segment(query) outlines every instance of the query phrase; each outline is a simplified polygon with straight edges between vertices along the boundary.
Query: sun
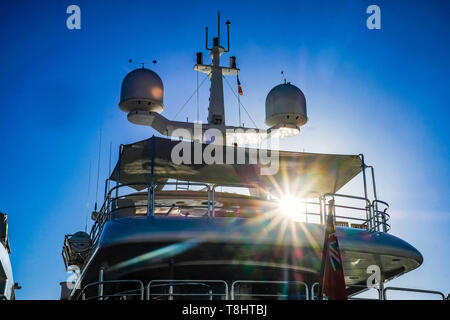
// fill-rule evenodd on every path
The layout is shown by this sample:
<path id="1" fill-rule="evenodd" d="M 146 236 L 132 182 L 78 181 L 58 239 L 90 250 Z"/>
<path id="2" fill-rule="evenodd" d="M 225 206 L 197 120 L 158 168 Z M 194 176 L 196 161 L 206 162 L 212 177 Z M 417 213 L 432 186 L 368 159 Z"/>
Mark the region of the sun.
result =
<path id="1" fill-rule="evenodd" d="M 280 213 L 289 218 L 296 221 L 303 221 L 305 218 L 304 202 L 302 201 L 298 198 L 290 195 L 285 195 L 287 196 L 284 196 L 278 200 L 278 205 Z"/>

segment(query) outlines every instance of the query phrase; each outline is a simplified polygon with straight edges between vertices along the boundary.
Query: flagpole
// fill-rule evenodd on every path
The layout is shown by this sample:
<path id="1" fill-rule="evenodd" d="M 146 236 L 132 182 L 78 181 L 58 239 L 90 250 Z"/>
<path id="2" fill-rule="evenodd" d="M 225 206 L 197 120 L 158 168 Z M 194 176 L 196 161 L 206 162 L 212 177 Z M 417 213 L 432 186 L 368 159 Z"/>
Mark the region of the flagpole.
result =
<path id="1" fill-rule="evenodd" d="M 329 226 L 329 219 L 333 219 L 333 217 L 334 199 L 331 199 L 328 203 L 328 214 L 326 218 L 325 235 L 324 239 L 324 243 L 322 253 L 322 257 L 321 268 L 319 278 L 318 300 L 323 300 L 323 281 L 325 266 L 327 256 L 328 246 Z"/>
<path id="2" fill-rule="evenodd" d="M 239 80 L 239 76 L 237 75 L 238 92 L 237 99 L 238 97 L 238 105 L 239 121 L 239 128 L 242 124 L 241 121 L 241 110 L 240 95 L 242 95 L 243 94 L 240 81 Z"/>

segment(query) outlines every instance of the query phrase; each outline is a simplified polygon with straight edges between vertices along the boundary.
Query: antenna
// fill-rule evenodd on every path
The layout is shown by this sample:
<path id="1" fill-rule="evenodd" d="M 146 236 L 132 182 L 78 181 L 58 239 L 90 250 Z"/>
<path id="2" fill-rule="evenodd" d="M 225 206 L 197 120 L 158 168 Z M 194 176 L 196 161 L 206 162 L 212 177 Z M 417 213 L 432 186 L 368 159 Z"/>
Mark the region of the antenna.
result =
<path id="1" fill-rule="evenodd" d="M 285 85 L 286 83 L 286 78 L 284 72 L 285 71 L 281 71 L 281 74 L 283 78 L 284 82 Z"/>
<path id="2" fill-rule="evenodd" d="M 86 215 L 85 228 L 85 232 L 87 232 L 88 219 L 89 207 L 90 188 L 91 180 L 91 169 L 92 163 L 90 160 L 89 166 L 88 183 L 87 197 L 86 204 Z"/>
<path id="3" fill-rule="evenodd" d="M 200 121 L 199 110 L 199 74 L 197 71 L 196 76 L 196 80 L 197 80 L 196 82 L 197 86 L 196 90 L 197 94 L 197 121 Z"/>
<path id="4" fill-rule="evenodd" d="M 112 149 L 112 141 L 110 141 L 109 157 L 109 163 L 108 176 L 110 176 L 112 172 L 111 171 L 111 165 Z"/>
<path id="5" fill-rule="evenodd" d="M 129 59 L 129 63 L 132 64 L 139 64 L 143 67 L 141 68 L 145 68 L 145 63 L 147 62 L 141 62 L 137 63 L 132 60 L 134 59 Z M 152 60 L 152 63 L 155 64 L 157 63 L 157 60 Z"/>
<path id="6" fill-rule="evenodd" d="M 220 45 L 220 11 L 218 11 L 218 38 L 217 36 L 218 40 L 218 45 Z"/>
<path id="7" fill-rule="evenodd" d="M 112 148 L 112 141 L 110 141 L 109 156 L 109 162 L 108 173 L 107 177 L 108 177 L 105 182 L 104 200 L 106 200 L 108 191 L 110 188 L 110 184 L 111 170 L 111 166 Z"/>
<path id="8" fill-rule="evenodd" d="M 216 38 L 213 38 L 213 48 L 209 48 L 208 45 L 208 27 L 205 28 L 206 38 L 205 47 L 208 51 L 212 51 L 215 46 L 220 46 L 220 11 L 218 11 L 218 34 Z M 230 48 L 230 39 L 229 26 L 231 23 L 228 19 L 225 24 L 227 25 L 227 48 L 228 46 L 227 50 L 224 50 L 224 52 L 229 52 Z"/>
<path id="9" fill-rule="evenodd" d="M 208 48 L 208 27 L 205 28 L 206 34 L 206 45 L 205 43 L 206 50 L 207 50 L 211 51 L 212 49 L 213 48 Z"/>
<path id="10" fill-rule="evenodd" d="M 230 50 L 230 25 L 231 23 L 228 19 L 225 24 L 227 25 L 227 50 L 225 50 L 225 52 L 229 52 Z"/>
<path id="11" fill-rule="evenodd" d="M 96 185 L 96 194 L 94 211 L 97 211 L 98 190 L 99 180 L 100 169 L 101 151 L 102 132 L 102 131 L 100 128 L 99 145 L 98 162 L 98 167 Z"/>

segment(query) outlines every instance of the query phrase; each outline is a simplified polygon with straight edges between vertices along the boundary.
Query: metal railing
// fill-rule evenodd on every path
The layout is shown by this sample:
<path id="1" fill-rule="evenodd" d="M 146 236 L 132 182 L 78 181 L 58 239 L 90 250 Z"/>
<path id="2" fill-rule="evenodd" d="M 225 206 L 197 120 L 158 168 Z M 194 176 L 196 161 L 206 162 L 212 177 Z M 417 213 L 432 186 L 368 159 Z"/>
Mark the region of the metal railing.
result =
<path id="1" fill-rule="evenodd" d="M 79 294 L 77 299 L 86 300 L 107 300 L 111 298 L 117 298 L 126 299 L 129 297 L 134 298 L 136 297 L 140 300 L 144 300 L 145 294 L 145 288 L 143 283 L 139 280 L 107 280 L 105 281 L 101 281 L 95 282 L 88 284 L 83 288 Z M 104 285 L 108 285 L 111 284 L 137 284 L 139 288 L 135 289 L 129 289 L 117 292 L 104 293 Z M 90 296 L 86 298 L 86 291 L 93 287 L 97 287 L 98 294 Z"/>
<path id="2" fill-rule="evenodd" d="M 146 299 L 150 301 L 153 295 L 156 300 L 163 298 L 163 299 L 172 300 L 179 298 L 208 298 L 208 300 L 213 300 L 216 298 L 228 300 L 228 283 L 222 280 L 151 280 L 146 287 Z M 202 291 L 207 290 L 206 292 L 193 292 L 189 293 L 181 292 L 185 289 L 189 289 L 194 291 L 198 290 Z M 151 288 L 164 289 L 156 292 L 155 291 L 151 292 Z M 215 290 L 219 291 L 217 287 L 223 287 L 219 293 Z"/>
<path id="3" fill-rule="evenodd" d="M 342 219 L 350 222 L 350 227 L 353 227 L 365 229 L 369 231 L 387 232 L 390 230 L 390 226 L 387 222 L 390 218 L 389 214 L 386 212 L 390 206 L 385 202 L 380 200 L 375 200 L 372 202 L 368 199 L 364 197 L 332 193 L 323 195 L 325 217 L 328 213 L 326 204 L 328 198 L 334 199 L 338 198 L 342 198 L 364 202 L 364 207 L 338 204 L 332 205 L 333 209 L 335 220 Z M 363 218 L 350 215 L 346 216 L 339 214 L 340 209 L 343 209 L 355 212 L 361 212 L 366 216 Z M 378 209 L 380 205 L 386 206 L 383 210 Z M 358 222 L 358 224 L 351 224 L 351 221 Z"/>
<path id="4" fill-rule="evenodd" d="M 377 231 L 388 232 L 391 228 L 391 226 L 386 222 L 390 219 L 390 215 L 386 212 L 389 208 L 389 204 L 383 201 L 379 200 L 373 200 L 372 204 L 373 216 L 374 216 L 375 228 Z M 379 209 L 379 205 L 384 206 L 383 210 Z"/>
<path id="5" fill-rule="evenodd" d="M 145 287 L 142 281 L 138 280 L 114 280 L 100 281 L 88 284 L 83 288 L 77 296 L 77 299 L 86 300 L 105 300 L 117 298 L 121 299 L 158 300 L 196 299 L 221 300 L 276 299 L 317 300 L 318 296 L 318 282 L 313 283 L 310 288 L 305 282 L 299 281 L 270 281 L 248 280 L 237 280 L 232 283 L 230 290 L 227 282 L 223 280 L 206 280 L 202 279 L 182 280 L 174 280 L 152 280 Z M 426 294 L 438 296 L 443 300 L 449 300 L 441 291 L 396 287 L 386 287 L 380 286 L 368 287 L 364 285 L 350 284 L 346 288 L 359 288 L 358 292 L 348 295 L 348 300 L 388 300 L 387 291 L 394 291 L 412 293 Z M 104 290 L 104 286 L 110 284 L 123 285 L 127 287 L 118 288 L 115 292 L 108 290 Z M 360 295 L 370 292 L 370 290 L 375 290 L 376 297 L 365 297 Z M 86 292 L 93 287 L 97 289 L 96 294 L 86 297 Z M 136 285 L 135 289 L 130 289 L 128 285 Z M 250 284 L 250 289 L 244 287 Z M 244 286 L 243 291 L 239 286 Z M 246 290 L 250 291 L 242 293 Z"/>
<path id="6" fill-rule="evenodd" d="M 256 285 L 264 285 L 267 290 L 268 286 L 274 285 L 281 286 L 281 292 L 289 292 L 289 286 L 296 286 L 295 291 L 296 298 L 303 300 L 309 300 L 309 294 L 308 285 L 301 281 L 267 281 L 245 280 L 237 280 L 232 283 L 231 290 L 231 300 L 239 300 L 235 298 L 242 298 L 247 299 L 256 298 L 287 299 L 293 296 L 295 294 L 277 292 L 277 293 L 256 292 L 246 293 L 239 293 L 238 286 L 247 284 Z M 304 295 L 298 295 L 299 292 L 298 289 L 299 286 L 304 288 Z M 304 297 L 304 299 L 300 298 Z"/>
<path id="7" fill-rule="evenodd" d="M 238 280 L 233 282 L 230 290 L 227 282 L 223 280 L 213 280 L 196 279 L 192 280 L 151 280 L 145 288 L 141 280 L 117 280 L 99 281 L 86 285 L 76 297 L 80 300 L 105 300 L 117 298 L 124 299 L 131 298 L 143 300 L 161 300 L 194 299 L 223 300 L 257 299 L 290 299 L 295 298 L 301 300 L 310 300 L 308 285 L 301 281 L 267 281 L 245 280 Z M 109 284 L 137 284 L 139 288 L 133 289 L 120 289 L 116 292 L 105 293 L 104 286 Z M 240 293 L 239 286 L 249 284 L 258 290 L 258 286 L 263 286 L 266 290 L 262 292 Z M 86 297 L 86 292 L 91 288 L 95 288 L 98 293 L 90 296 Z M 296 290 L 290 290 L 291 293 L 282 293 L 289 291 L 289 287 Z M 269 290 L 276 287 L 276 290 Z"/>
<path id="8" fill-rule="evenodd" d="M 395 291 L 406 292 L 419 293 L 435 295 L 441 296 L 442 300 L 447 300 L 448 298 L 442 292 L 438 291 L 429 290 L 419 289 L 410 288 L 394 287 L 385 287 L 383 290 L 383 299 L 389 300 L 387 298 L 386 292 L 389 291 Z"/>
<path id="9" fill-rule="evenodd" d="M 335 204 L 334 209 L 351 209 L 366 213 L 364 218 L 358 217 L 343 216 L 335 213 L 336 218 L 356 222 L 347 226 L 365 229 L 369 231 L 388 232 L 391 226 L 387 223 L 390 217 L 386 211 L 390 207 L 387 203 L 377 199 L 374 168 L 365 164 L 364 155 L 360 154 L 363 182 L 364 197 L 359 197 L 336 194 L 329 194 L 319 197 L 319 203 L 314 203 L 310 202 L 309 205 L 317 205 L 319 208 L 318 212 L 305 212 L 306 222 L 309 222 L 309 217 L 319 218 L 319 223 L 322 224 L 326 222 L 326 197 L 345 197 L 348 199 L 358 199 L 366 202 L 363 208 Z M 119 189 L 126 187 L 140 186 L 138 189 L 147 189 L 147 205 L 134 205 L 128 208 L 147 207 L 146 214 L 153 217 L 155 210 L 155 193 L 157 193 L 157 186 L 154 182 L 154 167 L 153 149 L 151 160 L 151 168 L 149 180 L 145 182 L 126 184 L 118 184 L 110 189 L 110 179 L 106 180 L 103 206 L 97 214 L 96 221 L 91 230 L 91 238 L 94 246 L 97 242 L 106 221 L 110 218 L 113 211 L 128 209 L 126 207 L 118 208 L 117 204 L 120 199 L 124 199 L 128 196 L 119 196 Z M 218 185 L 203 183 L 174 181 L 176 182 L 167 182 L 163 185 L 174 185 L 177 191 L 181 185 L 185 185 L 184 190 L 189 190 L 190 187 L 202 185 L 207 191 L 207 201 L 204 207 L 207 211 L 206 216 L 215 218 L 215 191 Z M 370 202 L 368 198 L 368 181 L 366 173 L 367 168 L 371 170 L 371 176 L 374 201 Z M 252 185 L 238 184 L 240 185 L 222 185 L 229 187 L 256 187 Z M 121 157 L 123 150 L 123 145 L 121 145 L 119 151 L 119 166 Z M 345 221 L 336 221 L 338 226 L 340 222 L 346 227 Z M 120 165 L 117 179 L 120 181 Z M 168 208 L 167 214 L 169 214 L 173 208 Z M 380 210 L 380 206 L 385 208 Z"/>
<path id="10" fill-rule="evenodd" d="M 356 292 L 348 296 L 348 300 L 389 300 L 386 293 L 389 291 L 393 291 L 413 293 L 417 293 L 428 294 L 438 296 L 443 300 L 448 300 L 450 295 L 446 297 L 445 294 L 439 291 L 410 288 L 396 287 L 386 287 L 380 286 L 375 286 L 369 287 L 365 285 L 349 284 L 351 285 L 347 285 L 347 288 L 359 288 L 358 292 Z M 319 282 L 315 282 L 311 287 L 311 292 L 310 294 L 311 300 L 317 300 Z M 361 295 L 369 293 L 371 291 L 375 293 L 376 297 L 372 297 L 362 296 Z"/>
<path id="11" fill-rule="evenodd" d="M 318 223 L 322 224 L 326 221 L 327 211 L 327 200 L 332 199 L 343 199 L 363 202 L 363 204 L 356 206 L 334 203 L 334 210 L 336 225 L 365 229 L 369 231 L 387 232 L 391 229 L 387 221 L 391 218 L 387 212 L 389 206 L 386 202 L 379 200 L 370 201 L 368 198 L 334 193 L 329 193 L 318 199 L 318 202 L 310 201 L 303 201 L 307 209 L 304 213 L 306 222 L 310 223 L 314 217 Z M 97 242 L 100 235 L 107 220 L 125 210 L 141 208 L 143 211 L 142 215 L 154 216 L 155 208 L 167 208 L 167 214 L 170 214 L 174 206 L 160 205 L 155 204 L 155 198 L 157 198 L 158 191 L 156 191 L 157 186 L 143 183 L 133 183 L 131 184 L 124 184 L 115 186 L 107 192 L 104 204 L 97 214 L 96 220 L 91 230 L 90 234 L 93 244 Z M 206 210 L 205 216 L 214 218 L 216 211 L 216 190 L 218 185 L 211 186 L 205 183 L 183 182 L 168 182 L 164 184 L 168 186 L 174 185 L 177 189 L 180 185 L 203 187 L 203 192 L 206 192 L 205 200 L 202 205 L 196 205 L 195 208 L 200 208 Z M 132 193 L 119 195 L 119 190 L 135 186 L 146 187 L 147 197 L 141 204 L 133 204 L 129 206 L 119 206 L 120 201 L 134 197 L 142 197 L 146 193 Z M 357 216 L 354 214 L 343 215 L 339 213 L 343 210 L 357 212 Z M 181 208 L 194 208 L 191 206 L 174 205 Z M 237 186 L 227 186 L 230 187 L 246 187 L 243 185 Z M 267 201 L 263 199 L 258 200 Z"/>
<path id="12" fill-rule="evenodd" d="M 347 284 L 346 287 L 351 289 L 356 287 L 357 291 L 353 293 L 352 293 L 348 296 L 348 300 L 383 300 L 382 291 L 382 289 L 384 284 L 385 283 L 381 284 L 381 290 L 380 288 L 380 284 L 370 286 L 359 284 Z M 375 297 L 371 297 L 370 295 L 375 295 Z M 361 295 L 365 295 L 366 296 L 361 296 Z"/>
<path id="13" fill-rule="evenodd" d="M 346 285 L 346 288 L 356 288 L 360 289 L 358 292 L 351 294 L 348 296 L 348 300 L 378 300 L 380 297 L 379 291 L 377 287 L 372 288 L 362 285 Z M 311 285 L 310 292 L 310 299 L 313 300 L 318 300 L 319 288 L 319 284 L 320 283 L 316 282 Z M 367 298 L 353 297 L 369 290 L 372 289 L 376 290 L 377 299 L 371 298 Z"/>

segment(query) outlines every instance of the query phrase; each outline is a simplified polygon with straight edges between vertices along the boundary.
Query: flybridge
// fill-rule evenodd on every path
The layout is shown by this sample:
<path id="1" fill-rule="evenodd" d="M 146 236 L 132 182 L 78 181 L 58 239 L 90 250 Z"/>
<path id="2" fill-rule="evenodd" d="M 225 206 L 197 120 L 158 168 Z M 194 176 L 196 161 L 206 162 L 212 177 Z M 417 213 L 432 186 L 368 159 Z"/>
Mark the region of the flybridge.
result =
<path id="1" fill-rule="evenodd" d="M 215 184 L 226 184 L 231 185 L 245 182 L 268 189 L 275 184 L 283 185 L 286 175 L 294 176 L 304 184 L 302 192 L 306 198 L 336 192 L 363 170 L 362 158 L 358 155 L 343 155 L 291 152 L 281 151 L 277 152 L 277 163 L 279 170 L 274 174 L 265 176 L 260 173 L 265 164 L 260 161 L 251 162 L 253 154 L 257 154 L 257 149 L 235 147 L 216 146 L 216 150 L 221 149 L 223 157 L 220 162 L 208 163 L 201 158 L 195 159 L 195 147 L 203 151 L 212 145 L 185 142 L 184 163 L 174 163 L 172 154 L 181 143 L 158 137 L 153 138 L 122 146 L 119 161 L 111 175 L 110 179 L 121 184 L 136 184 L 143 181 L 148 181 L 153 169 L 153 177 L 156 184 L 168 179 L 177 179 L 181 181 L 194 181 Z M 239 160 L 237 156 L 242 155 L 241 162 L 226 163 L 226 157 L 227 151 L 231 151 L 237 157 L 233 160 Z M 136 186 L 138 190 L 143 189 Z"/>

